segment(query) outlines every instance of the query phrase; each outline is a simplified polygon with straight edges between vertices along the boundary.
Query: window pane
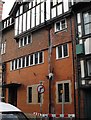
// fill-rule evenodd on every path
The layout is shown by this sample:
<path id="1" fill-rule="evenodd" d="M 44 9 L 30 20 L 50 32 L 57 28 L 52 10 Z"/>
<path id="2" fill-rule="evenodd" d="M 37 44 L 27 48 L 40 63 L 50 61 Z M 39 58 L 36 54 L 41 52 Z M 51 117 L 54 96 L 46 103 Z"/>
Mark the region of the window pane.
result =
<path id="1" fill-rule="evenodd" d="M 64 83 L 64 90 L 65 94 L 64 92 L 65 99 L 65 102 L 69 102 L 69 83 Z"/>
<path id="2" fill-rule="evenodd" d="M 78 13 L 77 16 L 77 20 L 78 24 L 81 23 L 80 13 Z"/>
<path id="3" fill-rule="evenodd" d="M 81 37 L 82 35 L 81 25 L 78 25 L 78 37 Z"/>
<path id="4" fill-rule="evenodd" d="M 91 12 L 87 12 L 89 13 L 85 13 L 83 17 L 84 17 L 84 22 L 85 24 L 91 22 Z"/>
<path id="5" fill-rule="evenodd" d="M 31 55 L 30 58 L 30 65 L 34 64 L 33 63 L 33 55 Z"/>
<path id="6" fill-rule="evenodd" d="M 28 90 L 28 102 L 31 103 L 32 101 L 32 87 L 29 87 Z"/>
<path id="7" fill-rule="evenodd" d="M 63 47 L 64 57 L 68 56 L 68 53 L 67 44 L 64 44 Z"/>
<path id="8" fill-rule="evenodd" d="M 4 23 L 4 28 L 6 28 L 6 20 Z M 16 24 L 16 21 L 15 22 Z"/>
<path id="9" fill-rule="evenodd" d="M 28 43 L 31 43 L 31 37 L 32 36 L 28 35 Z"/>
<path id="10" fill-rule="evenodd" d="M 6 53 L 6 40 L 3 45 L 3 53 Z"/>
<path id="11" fill-rule="evenodd" d="M 62 95 L 61 90 L 63 90 L 63 88 L 62 84 L 58 84 L 58 102 L 62 102 Z"/>
<path id="12" fill-rule="evenodd" d="M 88 76 L 91 76 L 91 61 L 90 59 L 87 63 L 88 72 Z"/>
<path id="13" fill-rule="evenodd" d="M 21 38 L 20 41 L 20 46 L 23 46 L 23 38 Z"/>
<path id="14" fill-rule="evenodd" d="M 60 22 L 59 22 L 57 23 L 56 24 L 56 31 L 60 31 Z"/>
<path id="15" fill-rule="evenodd" d="M 21 58 L 19 58 L 19 68 L 21 68 Z"/>
<path id="16" fill-rule="evenodd" d="M 91 22 L 90 24 L 86 24 L 85 27 L 85 34 L 87 34 L 91 33 Z"/>
<path id="17" fill-rule="evenodd" d="M 59 46 L 58 49 L 58 58 L 61 58 L 62 56 L 62 46 Z"/>
<path id="18" fill-rule="evenodd" d="M 62 20 L 61 23 L 61 30 L 62 30 L 66 28 L 66 24 L 65 20 Z"/>
<path id="19" fill-rule="evenodd" d="M 19 10 L 17 10 L 16 17 L 19 15 Z"/>
<path id="20" fill-rule="evenodd" d="M 24 45 L 28 44 L 27 43 L 27 37 L 24 37 Z"/>
<path id="21" fill-rule="evenodd" d="M 35 53 L 35 64 L 38 64 L 38 53 Z"/>
<path id="22" fill-rule="evenodd" d="M 84 14 L 84 23 L 88 23 L 89 21 L 88 13 Z"/>
<path id="23" fill-rule="evenodd" d="M 83 16 L 84 20 L 84 24 L 85 34 L 87 34 L 91 33 L 91 12 L 87 12 L 89 13 L 84 13 Z"/>
<path id="24" fill-rule="evenodd" d="M 29 56 L 26 56 L 26 66 L 30 65 L 29 64 Z"/>
<path id="25" fill-rule="evenodd" d="M 43 61 L 43 52 L 39 52 L 39 63 L 42 63 Z"/>
<path id="26" fill-rule="evenodd" d="M 25 57 L 23 57 L 22 62 L 22 67 L 25 67 Z"/>
<path id="27" fill-rule="evenodd" d="M 12 70 L 14 70 L 14 59 L 12 62 Z"/>
<path id="28" fill-rule="evenodd" d="M 17 69 L 17 58 L 15 61 L 15 69 Z"/>
<path id="29" fill-rule="evenodd" d="M 23 6 L 23 12 L 26 12 L 29 8 L 29 4 L 28 3 L 24 5 Z"/>

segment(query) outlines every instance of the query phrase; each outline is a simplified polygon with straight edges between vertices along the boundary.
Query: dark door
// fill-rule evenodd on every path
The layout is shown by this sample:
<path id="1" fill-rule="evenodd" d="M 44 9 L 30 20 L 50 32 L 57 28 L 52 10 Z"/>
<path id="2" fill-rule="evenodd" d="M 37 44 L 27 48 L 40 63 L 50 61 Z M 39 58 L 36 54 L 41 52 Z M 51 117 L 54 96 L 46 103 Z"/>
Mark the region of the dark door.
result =
<path id="1" fill-rule="evenodd" d="M 85 91 L 85 100 L 84 98 L 85 102 L 84 100 L 85 105 L 84 103 L 85 107 L 85 117 L 89 119 L 90 120 L 91 120 L 91 89 L 89 89 Z"/>
<path id="2" fill-rule="evenodd" d="M 16 106 L 17 106 L 17 88 L 11 87 L 10 86 L 9 90 L 8 94 L 9 92 L 8 96 L 9 94 L 8 98 L 8 102 L 13 105 Z"/>

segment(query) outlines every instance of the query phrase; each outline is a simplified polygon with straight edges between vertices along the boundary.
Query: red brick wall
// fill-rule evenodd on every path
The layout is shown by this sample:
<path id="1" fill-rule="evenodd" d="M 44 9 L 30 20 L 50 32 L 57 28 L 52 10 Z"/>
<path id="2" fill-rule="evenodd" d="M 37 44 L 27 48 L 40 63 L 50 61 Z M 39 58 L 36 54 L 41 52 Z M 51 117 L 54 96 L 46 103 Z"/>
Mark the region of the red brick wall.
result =
<path id="1" fill-rule="evenodd" d="M 3 57 L 3 61 L 8 61 L 12 59 L 28 54 L 33 53 L 31 52 L 39 51 L 43 49 L 46 49 L 45 51 L 44 52 L 44 63 L 40 65 L 37 65 L 29 67 L 24 68 L 19 70 L 11 71 L 10 70 L 10 63 L 8 62 L 6 64 L 6 81 L 7 83 L 14 82 L 21 83 L 22 85 L 18 90 L 18 95 L 17 100 L 18 104 L 17 104 L 19 108 L 25 112 L 36 112 L 34 111 L 40 112 L 40 105 L 38 104 L 27 104 L 27 86 L 30 85 L 35 84 L 39 84 L 40 80 L 44 81 L 43 83 L 45 87 L 45 92 L 43 98 L 42 112 L 44 113 L 48 113 L 49 99 L 49 85 L 48 87 L 49 82 L 47 78 L 46 77 L 48 74 L 48 53 L 47 49 L 46 48 L 48 47 L 48 31 L 44 29 L 40 29 L 42 30 L 33 33 L 32 35 L 32 39 L 33 43 L 24 47 L 20 48 L 18 48 L 18 44 L 13 38 L 14 34 L 14 30 L 8 31 L 5 33 L 3 38 L 5 38 L 7 43 L 6 52 L 6 53 Z M 71 82 L 71 103 L 69 104 L 65 104 L 64 109 L 65 109 L 65 113 L 74 113 L 74 88 L 73 75 L 73 71 L 72 52 L 72 48 L 70 26 L 70 21 L 68 17 L 67 26 L 68 24 L 68 29 L 65 31 L 64 31 L 54 34 L 53 44 L 54 46 L 52 56 L 52 60 L 53 64 L 52 64 L 54 75 L 54 79 L 52 83 L 52 94 L 53 102 L 52 100 L 55 109 L 55 113 L 61 113 L 61 104 L 56 104 L 56 82 L 66 80 L 70 80 Z M 66 43 L 64 42 L 68 42 L 69 46 L 69 57 L 61 60 L 56 60 L 56 51 L 55 47 L 56 45 Z M 72 23 L 72 28 L 74 31 L 74 23 Z M 73 34 L 74 36 L 74 33 Z"/>

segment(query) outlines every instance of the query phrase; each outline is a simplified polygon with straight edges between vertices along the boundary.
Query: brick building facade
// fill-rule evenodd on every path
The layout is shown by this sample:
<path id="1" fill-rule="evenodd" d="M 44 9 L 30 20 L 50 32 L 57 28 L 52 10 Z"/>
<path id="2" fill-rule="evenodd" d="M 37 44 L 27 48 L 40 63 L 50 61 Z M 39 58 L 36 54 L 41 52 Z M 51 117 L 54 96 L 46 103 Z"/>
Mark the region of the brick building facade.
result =
<path id="1" fill-rule="evenodd" d="M 3 2 L 4 1 L 0 0 L 0 47 L 1 45 L 2 33 L 1 29 L 2 23 L 1 24 L 2 18 L 3 6 Z M 0 100 L 1 98 L 2 94 L 1 96 L 2 92 L 2 87 L 1 89 L 2 81 L 2 63 L 1 54 L 0 57 Z M 0 48 L 1 50 L 1 46 Z"/>
<path id="2" fill-rule="evenodd" d="M 3 46 L 2 53 L 2 58 L 4 67 L 3 78 L 3 87 L 4 91 L 5 101 L 15 105 L 19 107 L 23 111 L 26 113 L 40 112 L 45 113 L 62 113 L 62 103 L 64 103 L 64 114 L 76 113 L 76 103 L 75 74 L 74 53 L 75 50 L 73 46 L 73 41 L 75 36 L 74 29 L 74 18 L 72 15 L 70 7 L 73 3 L 69 4 L 69 2 L 67 3 L 60 1 L 56 3 L 54 1 L 51 5 L 50 1 L 42 2 L 38 2 L 40 3 L 34 1 L 33 3 L 15 3 L 10 12 L 10 16 L 3 21 L 3 31 L 2 42 Z M 44 93 L 40 94 L 37 90 L 38 84 L 43 84 L 45 89 Z M 42 102 L 42 108 L 39 107 Z"/>

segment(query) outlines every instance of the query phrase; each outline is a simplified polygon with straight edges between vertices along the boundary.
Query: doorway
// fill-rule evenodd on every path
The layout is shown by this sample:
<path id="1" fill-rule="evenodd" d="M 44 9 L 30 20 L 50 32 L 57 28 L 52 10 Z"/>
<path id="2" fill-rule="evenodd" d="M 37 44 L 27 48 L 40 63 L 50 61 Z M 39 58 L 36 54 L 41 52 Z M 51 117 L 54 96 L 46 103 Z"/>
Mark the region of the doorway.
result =
<path id="1" fill-rule="evenodd" d="M 15 87 L 10 87 L 8 90 L 8 102 L 13 105 L 16 106 L 17 106 L 17 88 Z"/>
<path id="2" fill-rule="evenodd" d="M 85 102 L 84 106 L 85 105 L 84 107 L 85 109 L 84 108 L 85 112 L 85 117 L 89 119 L 87 120 L 91 120 L 91 89 L 86 90 L 84 91 L 85 93 L 84 104 Z"/>

